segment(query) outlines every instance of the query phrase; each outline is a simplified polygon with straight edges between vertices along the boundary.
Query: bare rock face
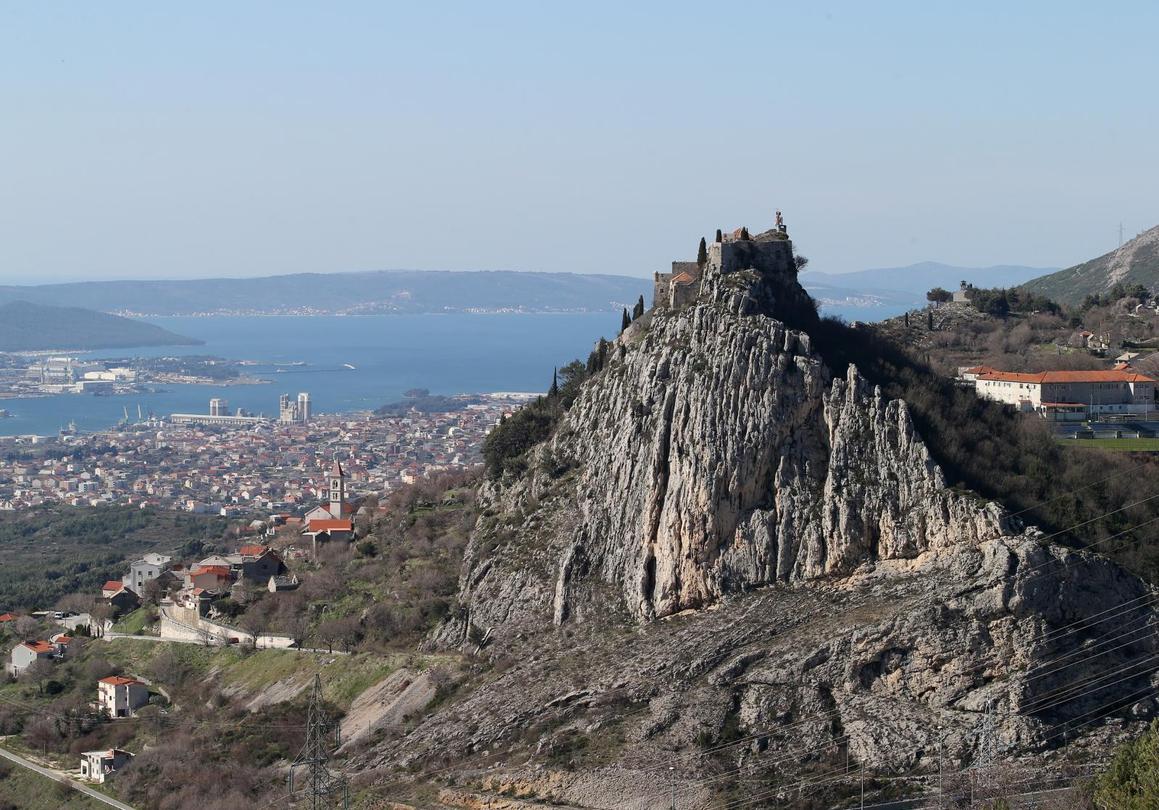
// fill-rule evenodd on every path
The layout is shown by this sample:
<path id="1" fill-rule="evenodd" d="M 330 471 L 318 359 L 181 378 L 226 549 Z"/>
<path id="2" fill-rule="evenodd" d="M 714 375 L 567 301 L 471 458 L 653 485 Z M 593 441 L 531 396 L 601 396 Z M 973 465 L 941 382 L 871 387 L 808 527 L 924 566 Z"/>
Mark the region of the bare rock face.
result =
<path id="1" fill-rule="evenodd" d="M 848 574 L 866 561 L 913 558 L 1015 532 L 1000 510 L 949 490 L 916 431 L 903 401 L 887 401 L 853 369 L 834 380 L 804 333 L 789 329 L 771 314 L 780 306 L 808 305 L 792 271 L 790 242 L 754 242 L 738 258 L 714 244 L 699 300 L 685 310 L 653 312 L 647 333 L 635 329 L 618 342 L 609 365 L 584 388 L 553 440 L 533 453 L 528 476 L 491 487 L 485 495 L 495 521 L 480 523 L 463 573 L 463 597 L 475 626 L 497 630 L 521 618 L 562 622 L 577 616 L 596 595 L 605 602 L 610 588 L 629 615 L 644 621 L 715 603 L 725 594 L 767 584 Z M 560 466 L 571 471 L 555 480 Z"/>

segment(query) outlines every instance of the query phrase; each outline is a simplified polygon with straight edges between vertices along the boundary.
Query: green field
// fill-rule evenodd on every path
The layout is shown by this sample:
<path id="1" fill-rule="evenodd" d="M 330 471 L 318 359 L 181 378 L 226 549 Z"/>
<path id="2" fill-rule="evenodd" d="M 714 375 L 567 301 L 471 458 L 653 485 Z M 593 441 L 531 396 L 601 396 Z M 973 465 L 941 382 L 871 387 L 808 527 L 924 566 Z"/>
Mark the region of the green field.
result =
<path id="1" fill-rule="evenodd" d="M 273 649 L 249 651 L 235 647 L 208 647 L 186 644 L 161 644 L 150 641 L 120 638 L 92 648 L 128 673 L 138 675 L 150 672 L 154 661 L 161 655 L 173 655 L 197 679 L 215 678 L 221 689 L 236 694 L 256 696 L 277 685 L 288 693 L 284 697 L 307 688 L 315 672 L 322 676 L 324 696 L 341 708 L 348 708 L 353 699 L 405 663 L 407 654 L 378 655 L 365 653 L 350 655 L 315 653 Z M 421 666 L 428 659 L 418 658 Z"/>
<path id="2" fill-rule="evenodd" d="M 0 777 L 0 810 L 8 808 L 19 808 L 23 810 L 92 810 L 107 809 L 107 805 L 59 783 L 4 759 L 0 769 L 4 775 Z"/>
<path id="3" fill-rule="evenodd" d="M 1125 452 L 1159 452 L 1159 438 L 1125 438 L 1121 439 L 1058 439 L 1064 446 L 1087 449 L 1096 449 Z"/>
<path id="4" fill-rule="evenodd" d="M 114 625 L 113 631 L 119 633 L 132 634 L 139 635 L 143 634 L 146 627 L 153 623 L 149 620 L 155 616 L 155 611 L 149 608 L 139 608 L 125 616 Z"/>

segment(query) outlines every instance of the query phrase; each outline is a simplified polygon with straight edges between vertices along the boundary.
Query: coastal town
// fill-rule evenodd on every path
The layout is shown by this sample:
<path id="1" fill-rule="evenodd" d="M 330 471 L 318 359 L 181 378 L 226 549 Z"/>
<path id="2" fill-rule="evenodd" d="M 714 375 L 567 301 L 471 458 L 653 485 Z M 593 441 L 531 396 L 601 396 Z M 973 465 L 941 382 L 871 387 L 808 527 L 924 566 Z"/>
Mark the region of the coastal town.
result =
<path id="1" fill-rule="evenodd" d="M 180 414 L 164 419 L 147 419 L 88 434 L 0 438 L 0 510 L 17 510 L 55 503 L 84 506 L 123 505 L 169 509 L 231 517 L 299 512 L 326 494 L 325 474 L 335 459 L 341 459 L 352 494 L 382 494 L 432 474 L 465 469 L 479 462 L 483 438 L 494 424 L 535 395 L 514 392 L 445 398 L 440 410 L 400 409 L 386 416 L 372 413 L 309 414 L 309 394 L 282 398 L 279 419 L 224 415 L 221 401 L 213 400 L 207 414 Z"/>

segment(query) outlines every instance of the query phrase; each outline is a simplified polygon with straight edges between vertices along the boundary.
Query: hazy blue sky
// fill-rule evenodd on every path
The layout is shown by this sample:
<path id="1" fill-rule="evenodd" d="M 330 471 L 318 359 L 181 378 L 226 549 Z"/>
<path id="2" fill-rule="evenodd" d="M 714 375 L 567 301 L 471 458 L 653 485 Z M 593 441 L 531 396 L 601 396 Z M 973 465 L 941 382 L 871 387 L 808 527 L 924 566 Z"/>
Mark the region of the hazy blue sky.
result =
<path id="1" fill-rule="evenodd" d="M 1159 3 L 679 3 L 390 3 L 364 2 L 28 3 L 2 0 L 0 21 L 0 280 L 243 275 L 384 268 L 511 269 L 648 274 L 674 258 L 692 258 L 697 238 L 718 227 L 763 227 L 780 207 L 799 248 L 818 270 L 845 271 L 931 259 L 960 264 L 1068 265 L 1114 248 L 1120 219 L 1130 234 L 1159 223 L 1159 171 L 1156 167 Z"/>

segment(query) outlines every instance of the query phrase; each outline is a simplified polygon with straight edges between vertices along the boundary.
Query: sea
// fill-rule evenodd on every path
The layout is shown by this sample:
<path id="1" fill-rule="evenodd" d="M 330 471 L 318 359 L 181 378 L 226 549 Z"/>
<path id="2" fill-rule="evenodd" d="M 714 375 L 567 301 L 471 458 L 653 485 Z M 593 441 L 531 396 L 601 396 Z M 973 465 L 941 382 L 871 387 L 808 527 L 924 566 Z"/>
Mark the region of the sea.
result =
<path id="1" fill-rule="evenodd" d="M 128 413 L 135 422 L 138 414 L 207 413 L 210 398 L 225 398 L 231 413 L 240 407 L 254 414 L 277 415 L 279 394 L 309 392 L 315 412 L 333 413 L 371 410 L 399 399 L 408 389 L 425 388 L 436 394 L 503 392 L 546 392 L 554 369 L 578 358 L 585 360 L 600 336 L 613 337 L 620 327 L 620 312 L 569 314 L 430 314 L 366 316 L 246 316 L 164 317 L 141 319 L 205 343 L 199 346 L 133 348 L 76 353 L 72 356 L 102 359 L 205 354 L 254 363 L 243 371 L 268 382 L 249 385 L 160 385 L 156 393 L 103 396 L 77 394 L 0 400 L 12 417 L 0 420 L 0 435 L 53 435 L 72 422 L 81 433 L 111 428 Z"/>
<path id="2" fill-rule="evenodd" d="M 210 398 L 226 399 L 230 414 L 241 408 L 253 414 L 276 415 L 279 395 L 309 392 L 315 412 L 334 413 L 367 411 L 402 398 L 404 391 L 422 387 L 435 394 L 547 391 L 554 369 L 576 359 L 585 359 L 600 337 L 614 337 L 620 326 L 619 312 L 553 314 L 469 313 L 362 316 L 240 316 L 162 317 L 142 319 L 185 336 L 202 340 L 204 345 L 135 348 L 76 353 L 72 356 L 114 360 L 134 357 L 209 355 L 253 363 L 243 371 L 268 382 L 243 385 L 160 385 L 157 392 L 104 396 L 74 394 L 0 400 L 12 417 L 0 420 L 0 435 L 54 435 L 72 422 L 80 433 L 105 430 L 127 416 L 207 413 Z M 879 311 L 835 308 L 825 312 L 853 319 L 874 320 L 883 316 Z"/>

